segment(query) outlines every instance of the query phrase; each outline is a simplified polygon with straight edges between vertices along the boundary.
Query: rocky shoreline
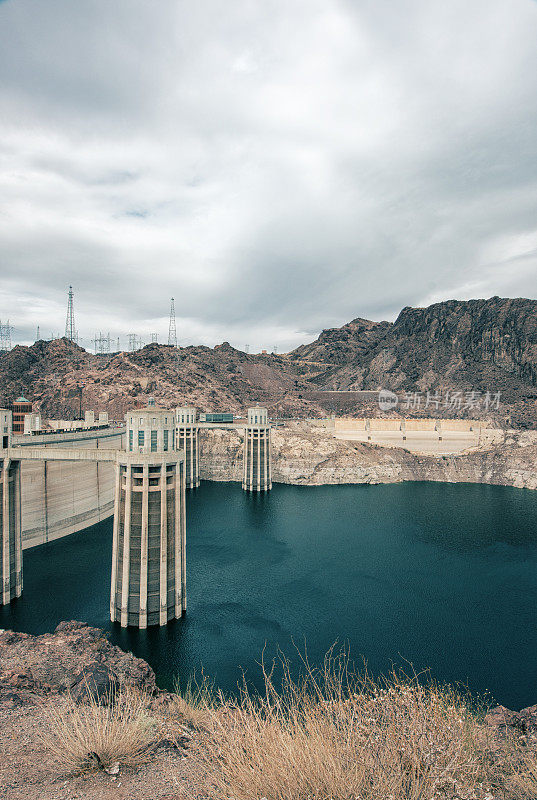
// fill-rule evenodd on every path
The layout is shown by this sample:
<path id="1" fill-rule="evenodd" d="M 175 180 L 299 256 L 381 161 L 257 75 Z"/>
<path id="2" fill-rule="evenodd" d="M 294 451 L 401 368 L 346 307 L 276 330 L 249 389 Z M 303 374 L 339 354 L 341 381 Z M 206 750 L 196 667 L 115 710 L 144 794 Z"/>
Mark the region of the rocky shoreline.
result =
<path id="1" fill-rule="evenodd" d="M 85 693 L 78 692 L 82 684 L 92 684 L 99 689 L 104 674 L 110 683 L 136 688 L 156 697 L 169 697 L 171 693 L 158 688 L 154 671 L 148 663 L 130 652 L 110 643 L 107 632 L 80 621 L 61 621 L 53 632 L 36 635 L 8 630 L 0 630 L 0 704 L 15 706 L 40 698 L 52 697 L 67 693 L 73 694 L 82 701 L 86 698 Z M 537 704 L 516 712 L 501 706 L 493 707 L 485 716 L 486 724 L 497 728 L 510 728 L 527 733 L 537 733 Z"/>
<path id="2" fill-rule="evenodd" d="M 272 430 L 273 482 L 301 485 L 348 484 L 372 484 L 411 481 L 466 482 L 501 485 L 532 489 L 537 489 L 537 431 L 507 431 L 504 441 L 460 454 L 447 456 L 419 455 L 400 448 L 392 448 L 335 439 L 330 432 L 318 425 L 297 422 Z M 218 481 L 240 481 L 242 477 L 242 438 L 239 432 L 231 430 L 206 430 L 201 438 L 200 457 L 200 474 L 202 479 Z"/>

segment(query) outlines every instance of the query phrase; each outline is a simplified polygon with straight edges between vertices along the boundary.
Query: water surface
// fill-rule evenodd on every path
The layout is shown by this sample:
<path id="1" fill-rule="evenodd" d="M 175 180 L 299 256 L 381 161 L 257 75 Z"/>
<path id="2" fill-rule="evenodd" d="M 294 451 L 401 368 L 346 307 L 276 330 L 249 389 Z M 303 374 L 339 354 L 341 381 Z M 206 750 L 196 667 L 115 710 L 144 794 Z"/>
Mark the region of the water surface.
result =
<path id="1" fill-rule="evenodd" d="M 243 669 L 252 682 L 259 683 L 259 661 L 264 646 L 268 658 L 280 648 L 297 662 L 293 645 L 307 644 L 310 661 L 319 661 L 333 642 L 349 643 L 355 660 L 365 657 L 372 673 L 388 672 L 392 664 L 412 663 L 415 669 L 429 668 L 436 680 L 466 683 L 474 693 L 491 692 L 497 701 L 514 708 L 537 703 L 537 492 L 501 487 L 467 484 L 409 483 L 375 486 L 276 487 L 267 496 L 249 496 L 236 483 L 205 483 L 187 496 L 187 539 L 188 611 L 185 619 L 143 632 L 124 630 L 108 622 L 112 520 L 66 538 L 24 552 L 24 597 L 0 611 L 0 626 L 36 633 L 52 630 L 61 619 L 79 619 L 110 630 L 112 641 L 146 659 L 155 669 L 160 685 L 166 687 L 202 668 L 226 692 L 235 688 Z"/>

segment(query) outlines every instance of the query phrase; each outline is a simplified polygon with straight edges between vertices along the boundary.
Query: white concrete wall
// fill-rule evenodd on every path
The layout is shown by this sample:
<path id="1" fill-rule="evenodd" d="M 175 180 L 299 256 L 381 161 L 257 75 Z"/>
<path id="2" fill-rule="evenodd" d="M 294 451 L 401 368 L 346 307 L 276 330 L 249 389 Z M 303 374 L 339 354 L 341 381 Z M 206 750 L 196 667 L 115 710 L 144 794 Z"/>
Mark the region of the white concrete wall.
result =
<path id="1" fill-rule="evenodd" d="M 74 533 L 113 515 L 114 487 L 114 465 L 110 463 L 22 461 L 22 536 L 24 549 Z M 55 448 L 64 447 L 111 449 L 120 449 L 123 445 L 123 431 L 108 430 L 89 433 L 50 435 L 46 437 L 47 445 Z M 44 436 L 24 437 L 34 447 L 43 442 Z"/>

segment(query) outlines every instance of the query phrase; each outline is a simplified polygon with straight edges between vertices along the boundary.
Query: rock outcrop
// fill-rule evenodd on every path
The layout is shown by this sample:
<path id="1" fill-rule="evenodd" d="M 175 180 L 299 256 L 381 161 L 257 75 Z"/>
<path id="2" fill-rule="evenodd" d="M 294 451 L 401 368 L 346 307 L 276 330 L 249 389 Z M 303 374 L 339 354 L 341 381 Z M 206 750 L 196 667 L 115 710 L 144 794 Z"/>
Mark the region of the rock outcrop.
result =
<path id="1" fill-rule="evenodd" d="M 537 735 L 537 704 L 523 709 L 518 712 L 513 711 L 503 706 L 497 706 L 489 710 L 485 717 L 485 723 L 489 726 L 500 730 L 506 730 L 511 729 L 524 734 Z"/>
<path id="2" fill-rule="evenodd" d="M 419 455 L 400 448 L 388 448 L 357 442 L 337 440 L 325 429 L 318 425 L 295 422 L 283 428 L 275 428 L 272 433 L 273 482 L 303 485 L 381 483 L 418 480 L 483 483 L 514 486 L 520 488 L 537 488 L 537 431 L 510 431 L 504 441 L 459 455 L 447 456 Z M 242 477 L 242 435 L 234 430 L 204 430 L 201 438 L 200 469 L 202 479 L 222 481 L 240 481 Z"/>
<path id="3" fill-rule="evenodd" d="M 69 690 L 82 700 L 88 687 L 99 696 L 109 692 L 113 685 L 123 683 L 152 692 L 156 690 L 155 675 L 150 666 L 144 661 L 110 643 L 104 631 L 89 626 L 81 621 L 60 622 L 54 632 L 37 636 L 8 630 L 0 632 L 0 696 L 7 693 L 10 699 L 22 701 L 29 693 L 54 694 Z"/>

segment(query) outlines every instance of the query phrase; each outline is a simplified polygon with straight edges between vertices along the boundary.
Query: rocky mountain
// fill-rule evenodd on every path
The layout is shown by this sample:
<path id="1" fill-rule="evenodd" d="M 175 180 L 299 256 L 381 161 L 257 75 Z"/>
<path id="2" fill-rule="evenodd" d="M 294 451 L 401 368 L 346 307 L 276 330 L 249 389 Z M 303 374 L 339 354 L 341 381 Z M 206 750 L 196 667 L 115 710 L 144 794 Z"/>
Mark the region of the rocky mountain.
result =
<path id="1" fill-rule="evenodd" d="M 82 408 L 106 409 L 117 419 L 152 395 L 163 405 L 191 404 L 201 410 L 228 410 L 241 414 L 248 405 L 258 402 L 268 406 L 273 416 L 320 416 L 333 411 L 359 415 L 378 413 L 377 397 L 362 397 L 352 392 L 385 388 L 397 393 L 453 391 L 500 392 L 504 406 L 502 422 L 532 428 L 537 420 L 537 301 L 528 299 L 503 299 L 496 297 L 486 300 L 448 301 L 423 308 L 404 308 L 394 323 L 356 319 L 338 328 L 326 330 L 313 342 L 282 356 L 247 354 L 224 343 L 213 348 L 198 345 L 179 349 L 152 343 L 139 351 L 102 356 L 90 354 L 68 340 L 40 341 L 30 347 L 19 346 L 0 356 L 0 403 L 7 403 L 20 392 L 27 394 L 48 416 L 73 418 L 78 415 L 82 390 Z M 405 409 L 405 414 L 424 414 L 423 408 Z M 458 409 L 448 409 L 450 415 L 458 414 Z"/>
<path id="2" fill-rule="evenodd" d="M 324 364 L 331 364 L 346 365 L 361 358 L 365 358 L 386 335 L 393 326 L 390 322 L 374 322 L 358 318 L 338 328 L 324 330 L 318 338 L 312 343 L 300 346 L 289 354 L 293 360 Z"/>
<path id="3" fill-rule="evenodd" d="M 393 324 L 388 322 L 374 323 L 358 319 L 339 328 L 324 331 L 314 343 L 297 348 L 288 355 L 295 362 L 310 359 L 326 363 L 326 368 L 315 376 L 315 382 L 324 388 L 345 389 L 362 389 L 423 390 L 447 386 L 465 389 L 493 389 L 533 395 L 537 382 L 537 301 L 526 299 L 504 299 L 494 297 L 487 300 L 447 301 L 424 308 L 404 308 Z"/>
<path id="4" fill-rule="evenodd" d="M 135 352 L 125 352 L 104 356 L 89 353 L 67 339 L 51 341 L 40 341 L 29 347 L 19 346 L 0 356 L 0 405 L 8 403 L 20 393 L 27 395 L 44 414 L 56 418 L 77 419 L 82 395 L 82 409 L 108 410 L 112 418 L 121 419 L 128 409 L 138 406 L 152 396 L 167 407 L 182 404 L 191 404 L 201 410 L 229 410 L 239 414 L 248 406 L 260 402 L 270 405 L 273 413 L 279 413 L 280 408 L 299 415 L 322 412 L 322 407 L 299 397 L 300 389 L 307 390 L 307 384 L 283 357 L 250 355 L 234 349 L 227 342 L 213 348 L 197 346 L 176 349 L 166 345 L 150 344 Z"/>
<path id="5" fill-rule="evenodd" d="M 375 390 L 386 388 L 400 395 L 409 392 L 440 392 L 453 391 L 487 393 L 501 393 L 502 402 L 508 407 L 506 416 L 514 423 L 524 426 L 533 425 L 537 417 L 537 301 L 523 298 L 509 299 L 494 297 L 487 300 L 447 301 L 424 308 L 404 308 L 394 323 L 371 323 L 358 319 L 339 328 L 324 331 L 313 344 L 297 348 L 289 354 L 290 360 L 300 366 L 307 358 L 317 359 L 316 373 L 309 375 L 309 382 L 324 390 Z"/>

